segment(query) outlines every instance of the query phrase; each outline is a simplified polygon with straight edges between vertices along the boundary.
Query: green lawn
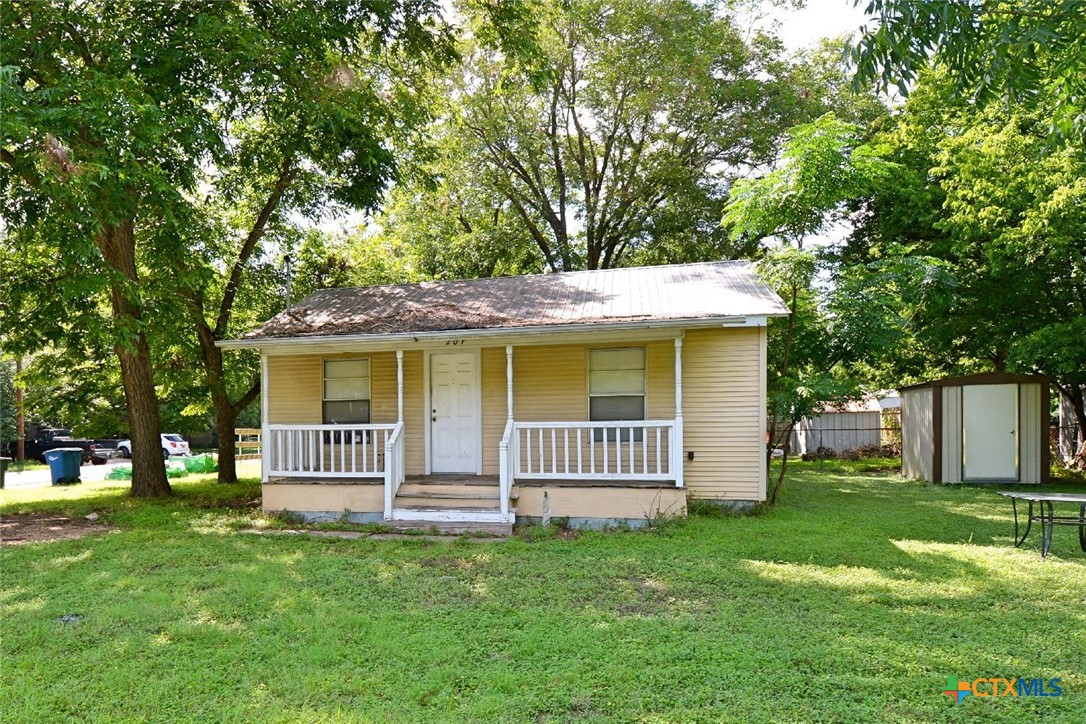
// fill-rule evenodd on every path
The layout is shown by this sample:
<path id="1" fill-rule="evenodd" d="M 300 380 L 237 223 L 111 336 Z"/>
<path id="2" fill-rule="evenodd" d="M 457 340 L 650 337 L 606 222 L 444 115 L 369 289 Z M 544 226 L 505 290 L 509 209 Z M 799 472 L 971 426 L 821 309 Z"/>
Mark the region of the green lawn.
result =
<path id="1" fill-rule="evenodd" d="M 21 472 L 29 470 L 35 470 L 47 468 L 47 465 L 36 460 L 27 460 L 21 461 L 13 460 L 9 462 L 7 470 L 8 473 L 12 473 Z"/>
<path id="2" fill-rule="evenodd" d="M 1010 505 L 987 489 L 926 486 L 866 470 L 871 464 L 798 465 L 777 510 L 747 518 L 696 517 L 651 531 L 554 536 L 534 530 L 506 543 L 346 540 L 241 533 L 257 515 L 229 504 L 258 496 L 254 480 L 229 490 L 205 479 L 175 481 L 176 500 L 152 503 L 134 502 L 106 485 L 3 493 L 4 511 L 98 511 L 116 530 L 98 537 L 4 549 L 0 554 L 2 620 L 0 714 L 7 721 L 117 720 L 306 721 L 599 720 L 700 721 L 1083 721 L 1086 703 L 1086 562 L 1073 528 L 1057 529 L 1050 559 L 1042 563 L 1036 534 L 1019 551 L 1010 547 Z M 1060 677 L 1065 694 L 1057 698 L 966 698 L 961 705 L 940 694 L 949 677 Z M 75 624 L 57 620 L 70 612 L 84 617 Z"/>

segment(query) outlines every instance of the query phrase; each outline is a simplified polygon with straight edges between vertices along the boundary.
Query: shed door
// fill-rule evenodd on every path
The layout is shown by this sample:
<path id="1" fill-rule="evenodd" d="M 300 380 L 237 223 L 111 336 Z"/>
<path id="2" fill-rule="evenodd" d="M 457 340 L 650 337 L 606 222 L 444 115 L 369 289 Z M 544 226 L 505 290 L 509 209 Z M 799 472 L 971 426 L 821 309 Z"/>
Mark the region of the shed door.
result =
<path id="1" fill-rule="evenodd" d="M 1018 387 L 1014 384 L 996 385 L 972 385 L 963 387 L 962 404 L 963 426 L 963 480 L 1018 480 Z"/>
<path id="2" fill-rule="evenodd" d="M 431 356 L 431 468 L 433 473 L 473 473 L 477 472 L 481 427 L 479 379 L 476 354 L 435 354 Z"/>

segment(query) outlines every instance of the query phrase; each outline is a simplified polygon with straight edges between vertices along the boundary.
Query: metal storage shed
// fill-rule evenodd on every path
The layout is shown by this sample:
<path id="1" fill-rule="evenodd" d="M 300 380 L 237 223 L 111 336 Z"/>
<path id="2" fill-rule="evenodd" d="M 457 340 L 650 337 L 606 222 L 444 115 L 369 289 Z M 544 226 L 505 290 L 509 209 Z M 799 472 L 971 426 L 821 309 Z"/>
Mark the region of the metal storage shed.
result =
<path id="1" fill-rule="evenodd" d="M 1048 482 L 1050 462 L 1048 435 L 1050 392 L 1048 378 L 995 372 L 937 380 L 901 388 L 902 408 L 902 475 L 938 483 L 992 482 L 1033 484 Z"/>

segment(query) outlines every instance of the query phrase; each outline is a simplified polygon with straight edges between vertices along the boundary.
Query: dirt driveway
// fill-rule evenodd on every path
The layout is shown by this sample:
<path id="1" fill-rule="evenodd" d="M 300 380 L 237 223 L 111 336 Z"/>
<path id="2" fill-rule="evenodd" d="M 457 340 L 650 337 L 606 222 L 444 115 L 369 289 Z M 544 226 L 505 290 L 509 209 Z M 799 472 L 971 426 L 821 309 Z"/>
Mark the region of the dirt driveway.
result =
<path id="1" fill-rule="evenodd" d="M 25 514 L 15 515 L 5 514 L 0 517 L 0 546 L 11 546 L 32 543 L 79 539 L 90 534 L 110 531 L 112 527 L 80 518 L 73 519 L 57 514 Z"/>

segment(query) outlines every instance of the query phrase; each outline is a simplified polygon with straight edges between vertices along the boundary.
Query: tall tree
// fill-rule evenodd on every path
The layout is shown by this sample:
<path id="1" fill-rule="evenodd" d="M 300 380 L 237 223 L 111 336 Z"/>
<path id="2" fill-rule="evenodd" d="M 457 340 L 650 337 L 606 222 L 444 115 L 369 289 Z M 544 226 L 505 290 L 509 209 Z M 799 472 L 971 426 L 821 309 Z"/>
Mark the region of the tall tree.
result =
<path id="1" fill-rule="evenodd" d="M 879 81 L 884 87 L 896 85 L 905 95 L 922 70 L 932 66 L 950 71 L 953 88 L 959 96 L 986 102 L 1000 97 L 1028 103 L 1041 92 L 1052 97 L 1052 119 L 1061 133 L 1086 138 L 1086 0 L 854 0 L 855 5 L 864 4 L 874 23 L 863 28 L 852 52 L 860 82 Z"/>
<path id="2" fill-rule="evenodd" d="M 397 54 L 423 61 L 450 54 L 449 37 L 436 2 L 340 0 L 330 4 L 253 2 L 76 4 L 57 0 L 32 0 L 0 4 L 4 41 L 0 46 L 0 99 L 4 106 L 0 138 L 0 201 L 17 247 L 41 249 L 37 257 L 54 261 L 64 282 L 54 289 L 58 302 L 44 307 L 71 310 L 103 291 L 109 298 L 108 333 L 119 362 L 133 444 L 133 495 L 169 493 L 158 441 L 159 413 L 148 333 L 148 294 L 161 269 L 175 269 L 198 337 L 220 428 L 254 397 L 253 388 L 231 397 L 225 382 L 221 354 L 213 342 L 228 331 L 242 276 L 279 207 L 308 211 L 331 199 L 354 206 L 371 206 L 392 175 L 392 157 L 380 134 L 390 125 L 388 95 L 397 91 L 376 59 Z M 237 226 L 247 229 L 240 242 L 226 249 L 219 241 L 191 238 L 207 215 L 199 202 L 210 186 L 239 204 Z M 62 338 L 66 330 L 29 303 L 11 309 L 13 319 L 25 315 Z M 212 302 L 208 293 L 218 273 L 225 277 Z M 28 345 L 41 336 L 33 333 L 15 344 Z"/>
<path id="3" fill-rule="evenodd" d="M 880 138 L 899 165 L 892 185 L 878 190 L 869 201 L 845 253 L 853 264 L 847 284 L 865 294 L 894 289 L 902 296 L 901 312 L 890 312 L 900 320 L 900 341 L 885 358 L 901 380 L 911 375 L 990 369 L 1040 373 L 1050 376 L 1086 430 L 1082 388 L 1086 383 L 1086 247 L 1086 161 L 1077 142 L 1053 143 L 1048 130 L 1054 100 L 1043 95 L 1010 109 L 998 101 L 980 106 L 954 99 L 953 80 L 943 72 L 923 74 L 903 111 Z M 1086 454 L 1086 438 L 1079 442 Z"/>
<path id="4" fill-rule="evenodd" d="M 449 90 L 433 131 L 438 143 L 434 158 L 423 165 L 424 180 L 398 188 L 386 230 L 394 238 L 430 245 L 449 238 L 475 274 L 612 267 L 629 260 L 659 262 L 743 254 L 718 224 L 729 182 L 737 170 L 772 160 L 782 128 L 789 126 L 798 110 L 789 67 L 781 59 L 781 44 L 769 36 L 745 34 L 733 5 L 679 0 L 587 0 L 570 4 L 556 0 L 539 5 L 539 57 L 530 77 L 504 55 L 468 42 L 462 50 L 463 61 L 445 81 Z"/>
<path id="5" fill-rule="evenodd" d="M 823 297 L 816 283 L 823 254 L 803 248 L 806 241 L 848 213 L 848 202 L 867 196 L 890 176 L 895 167 L 864 142 L 860 128 L 828 114 L 814 121 L 789 130 L 777 168 L 755 178 L 735 182 L 722 223 L 735 238 L 747 237 L 768 244 L 769 251 L 759 265 L 763 276 L 784 300 L 790 312 L 787 318 L 771 320 L 769 331 L 769 355 L 767 389 L 771 443 L 767 456 L 778 446 L 786 452 L 768 497 L 770 505 L 775 502 L 787 473 L 789 440 L 794 427 L 803 417 L 816 413 L 824 405 L 860 391 L 856 380 L 845 373 L 851 347 L 837 343 L 833 335 L 834 321 L 825 311 Z M 865 314 L 863 305 L 854 311 Z"/>

